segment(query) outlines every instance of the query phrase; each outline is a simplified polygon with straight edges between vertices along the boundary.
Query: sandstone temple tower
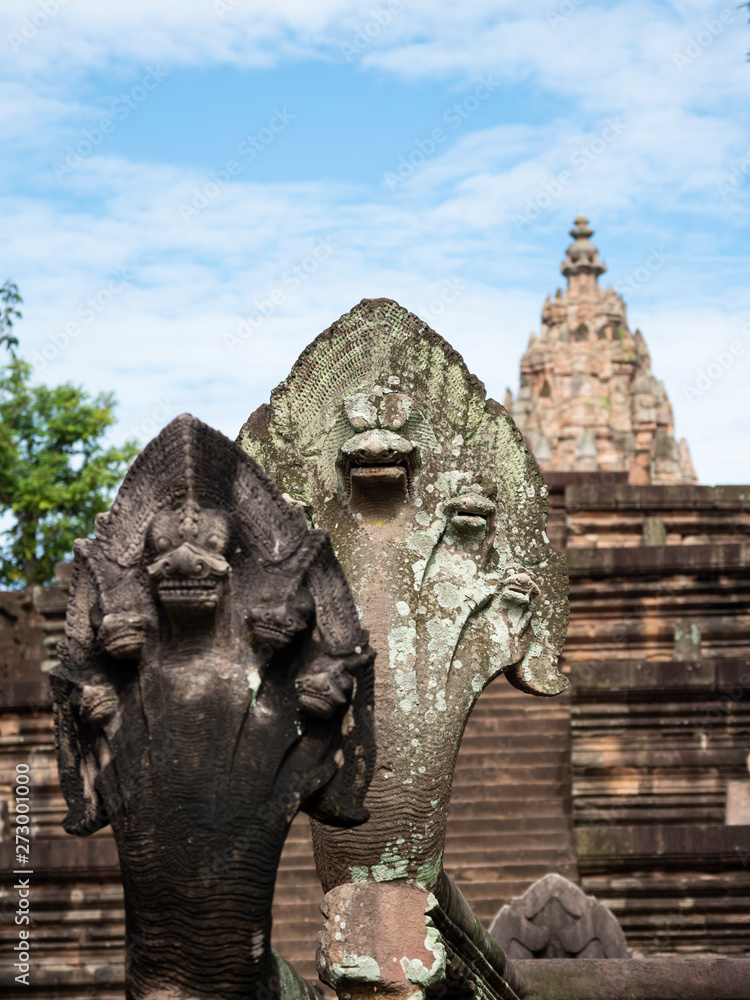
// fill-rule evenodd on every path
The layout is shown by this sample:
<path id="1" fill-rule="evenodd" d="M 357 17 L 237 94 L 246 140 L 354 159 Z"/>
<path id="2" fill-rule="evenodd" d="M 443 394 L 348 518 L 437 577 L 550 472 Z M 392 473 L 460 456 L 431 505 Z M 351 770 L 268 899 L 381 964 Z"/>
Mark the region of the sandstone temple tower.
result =
<path id="1" fill-rule="evenodd" d="M 610 286 L 602 290 L 597 279 L 607 269 L 590 237 L 594 234 L 586 217 L 579 214 L 570 233 L 575 241 L 569 246 L 561 270 L 568 280 L 567 288 L 544 303 L 540 336 L 533 334 L 521 362 L 520 390 L 515 400 L 509 390 L 505 402 L 544 472 L 628 472 L 628 481 L 635 485 L 695 484 L 697 480 L 686 440 L 675 441 L 672 408 L 663 384 L 651 372 L 651 360 L 642 332 L 628 328 L 625 301 Z"/>

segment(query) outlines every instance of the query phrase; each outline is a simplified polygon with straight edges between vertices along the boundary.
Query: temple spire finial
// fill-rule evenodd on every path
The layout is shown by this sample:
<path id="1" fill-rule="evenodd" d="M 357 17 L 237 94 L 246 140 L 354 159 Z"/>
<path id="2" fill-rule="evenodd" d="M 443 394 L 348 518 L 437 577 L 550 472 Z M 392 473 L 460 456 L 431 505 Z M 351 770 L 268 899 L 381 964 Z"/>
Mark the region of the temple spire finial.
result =
<path id="1" fill-rule="evenodd" d="M 569 279 L 569 287 L 572 283 L 571 279 L 579 275 L 590 275 L 594 278 L 581 279 L 575 284 L 586 285 L 595 284 L 599 276 L 606 271 L 606 265 L 604 261 L 599 262 L 599 250 L 589 239 L 595 231 L 589 226 L 589 220 L 585 215 L 579 214 L 575 220 L 574 227 L 569 231 L 574 241 L 566 250 L 566 259 L 561 266 L 561 272 Z"/>

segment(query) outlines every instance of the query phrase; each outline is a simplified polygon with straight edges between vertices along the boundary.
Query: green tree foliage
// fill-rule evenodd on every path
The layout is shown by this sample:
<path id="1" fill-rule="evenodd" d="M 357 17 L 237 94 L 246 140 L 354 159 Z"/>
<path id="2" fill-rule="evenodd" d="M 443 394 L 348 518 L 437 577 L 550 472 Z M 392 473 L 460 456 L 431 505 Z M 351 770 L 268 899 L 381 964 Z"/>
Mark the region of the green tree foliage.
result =
<path id="1" fill-rule="evenodd" d="M 14 321 L 21 318 L 22 314 L 17 307 L 22 301 L 17 285 L 7 280 L 0 290 L 0 336 L 0 346 L 4 346 L 13 354 L 15 349 L 18 345 L 18 341 L 12 332 Z"/>
<path id="2" fill-rule="evenodd" d="M 80 388 L 68 383 L 55 387 L 31 385 L 32 366 L 14 356 L 0 372 L 0 514 L 11 515 L 14 525 L 0 536 L 0 584 L 13 587 L 49 582 L 54 578 L 54 563 L 71 556 L 74 539 L 92 534 L 96 514 L 109 508 L 112 494 L 140 448 L 130 440 L 122 448 L 104 447 L 102 437 L 114 422 L 113 409 L 115 404 L 112 394 L 102 393 L 93 398 Z"/>

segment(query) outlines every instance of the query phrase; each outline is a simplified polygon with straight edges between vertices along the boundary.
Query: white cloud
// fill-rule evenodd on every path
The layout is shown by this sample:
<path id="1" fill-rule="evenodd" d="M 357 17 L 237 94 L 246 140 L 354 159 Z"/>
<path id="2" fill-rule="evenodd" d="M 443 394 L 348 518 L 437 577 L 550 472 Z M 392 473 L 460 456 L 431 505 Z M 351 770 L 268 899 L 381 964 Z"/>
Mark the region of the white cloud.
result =
<path id="1" fill-rule="evenodd" d="M 581 3 L 572 15 L 551 26 L 550 15 L 562 5 L 554 0 L 528 0 L 522 6 L 511 0 L 468 0 L 460 5 L 444 0 L 321 0 L 313 5 L 304 0 L 278 0 L 273 4 L 251 0 L 225 0 L 234 9 L 217 11 L 212 0 L 131 0 L 126 4 L 103 4 L 95 0 L 5 0 L 0 15 L 0 31 L 16 70 L 41 75 L 64 68 L 76 70 L 159 59 L 181 65 L 231 64 L 244 66 L 273 65 L 285 59 L 341 56 L 341 46 L 366 27 L 368 43 L 362 50 L 363 61 L 408 78 L 460 76 L 469 79 L 489 70 L 514 81 L 533 75 L 537 84 L 580 97 L 599 109 L 616 95 L 643 105 L 675 92 L 678 82 L 689 99 L 705 92 L 706 82 L 714 93 L 731 87 L 739 98 L 743 85 L 742 67 L 729 61 L 746 44 L 743 15 L 732 3 L 655 3 L 650 0 Z M 680 74 L 673 56 L 694 42 L 701 51 Z M 723 72 L 715 76 L 711 71 L 721 66 Z"/>
<path id="2" fill-rule="evenodd" d="M 748 451 L 744 429 L 750 421 L 750 294 L 743 303 L 730 304 L 729 308 L 713 307 L 686 309 L 675 301 L 671 306 L 654 309 L 643 329 L 650 346 L 655 374 L 664 380 L 673 405 L 677 434 L 687 438 L 699 477 L 703 482 L 745 483 L 748 478 Z M 732 347 L 742 352 L 735 355 Z"/>
<path id="3" fill-rule="evenodd" d="M 362 297 L 389 296 L 422 315 L 460 350 L 496 398 L 517 382 L 518 364 L 530 328 L 536 328 L 544 294 L 555 287 L 573 203 L 556 205 L 542 221 L 518 237 L 497 237 L 508 204 L 521 203 L 528 180 L 515 166 L 472 176 L 470 155 L 459 171 L 463 146 L 428 168 L 451 178 L 441 199 L 373 197 L 335 184 L 260 185 L 237 180 L 187 226 L 179 219 L 178 203 L 192 191 L 197 177 L 183 170 L 92 158 L 76 174 L 75 183 L 98 193 L 99 214 L 18 199 L 0 206 L 12 237 L 13 260 L 28 304 L 20 331 L 26 356 L 49 356 L 43 379 L 82 381 L 91 388 L 113 388 L 121 399 L 121 435 L 134 428 L 147 438 L 156 410 L 167 418 L 187 408 L 231 435 L 285 374 L 306 343 Z M 656 374 L 667 382 L 678 416 L 678 433 L 688 435 L 703 480 L 720 478 L 726 451 L 743 447 L 739 410 L 726 410 L 724 389 L 706 397 L 706 406 L 687 408 L 678 396 L 685 362 L 701 364 L 706 333 L 725 338 L 750 316 L 741 292 L 686 315 L 679 278 L 686 265 L 679 259 L 643 287 L 631 309 L 653 348 Z M 226 343 L 241 317 L 257 316 L 265 303 L 269 313 L 245 341 Z M 558 249 L 551 265 L 541 267 L 540 240 L 552 231 Z M 721 445 L 705 443 L 705 428 L 718 423 L 724 415 Z M 442 308 L 441 291 L 458 278 L 461 292 Z M 124 269 L 125 287 L 110 293 L 112 275 Z M 332 248 L 316 262 L 313 253 L 322 240 Z M 606 228 L 596 238 L 608 258 Z M 66 338 L 67 323 L 76 323 L 80 333 Z M 600 198 L 607 187 L 606 175 L 598 180 Z M 697 415 L 715 409 L 708 425 Z M 611 276 L 621 273 L 617 261 L 610 260 Z M 481 145 L 482 137 L 473 136 L 465 146 Z M 733 402 L 746 406 L 741 392 Z"/>
<path id="4" fill-rule="evenodd" d="M 126 4 L 104 4 L 94 0 L 41 0 L 36 4 L 23 0 L 5 0 L 0 15 L 0 36 L 23 72 L 43 75 L 51 71 L 112 67 L 118 60 L 127 63 L 160 60 L 179 65 L 229 64 L 248 67 L 273 65 L 286 58 L 310 57 L 328 48 L 332 51 L 355 30 L 370 20 L 371 3 L 352 3 L 347 0 L 319 0 L 314 5 L 302 0 L 276 0 L 273 5 L 253 0 L 131 0 Z"/>

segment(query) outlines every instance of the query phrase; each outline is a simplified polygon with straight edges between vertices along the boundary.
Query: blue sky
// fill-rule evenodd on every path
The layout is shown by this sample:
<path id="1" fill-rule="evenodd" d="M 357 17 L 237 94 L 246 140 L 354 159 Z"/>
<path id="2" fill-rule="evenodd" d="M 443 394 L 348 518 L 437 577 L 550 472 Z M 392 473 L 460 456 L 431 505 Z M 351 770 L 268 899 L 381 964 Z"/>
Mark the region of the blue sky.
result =
<path id="1" fill-rule="evenodd" d="M 688 438 L 701 482 L 750 482 L 750 293 L 747 228 L 750 194 L 749 28 L 746 13 L 733 4 L 647 0 L 511 0 L 322 2 L 230 0 L 132 0 L 126 5 L 90 0 L 4 0 L 0 14 L 0 132 L 0 280 L 15 279 L 25 299 L 20 341 L 45 382 L 73 379 L 93 391 L 113 389 L 120 401 L 115 439 L 134 435 L 144 442 L 175 414 L 188 410 L 233 437 L 314 336 L 364 297 L 391 296 L 423 317 L 454 345 L 496 398 L 517 387 L 519 362 L 546 295 L 563 282 L 559 270 L 573 217 L 583 210 L 590 217 L 610 272 L 602 279 L 624 289 L 631 326 L 642 328 L 675 410 L 677 434 Z M 711 364 L 716 378 L 698 378 Z"/>

